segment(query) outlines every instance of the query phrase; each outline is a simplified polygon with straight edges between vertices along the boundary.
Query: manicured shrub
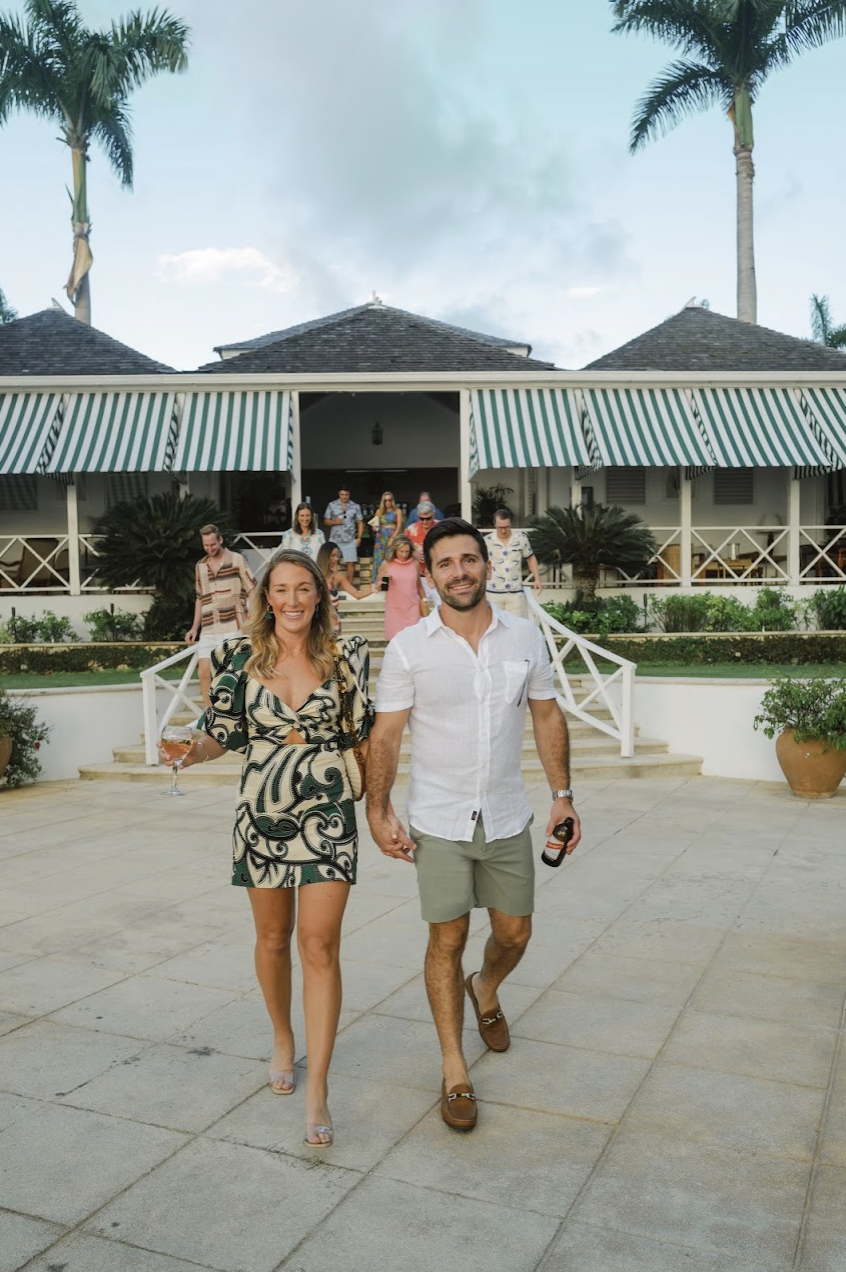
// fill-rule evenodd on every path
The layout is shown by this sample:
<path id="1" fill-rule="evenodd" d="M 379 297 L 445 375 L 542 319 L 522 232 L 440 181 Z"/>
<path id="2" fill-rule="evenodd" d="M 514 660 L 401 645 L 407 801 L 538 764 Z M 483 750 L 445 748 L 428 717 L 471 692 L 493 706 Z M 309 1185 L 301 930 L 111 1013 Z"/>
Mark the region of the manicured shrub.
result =
<path id="1" fill-rule="evenodd" d="M 143 616 L 126 611 L 116 610 L 113 606 L 92 611 L 84 615 L 84 621 L 88 624 L 91 642 L 116 641 L 137 641 L 141 635 L 143 627 Z"/>
<path id="2" fill-rule="evenodd" d="M 846 588 L 842 585 L 835 589 L 824 588 L 816 592 L 807 603 L 819 629 L 825 631 L 846 630 Z"/>

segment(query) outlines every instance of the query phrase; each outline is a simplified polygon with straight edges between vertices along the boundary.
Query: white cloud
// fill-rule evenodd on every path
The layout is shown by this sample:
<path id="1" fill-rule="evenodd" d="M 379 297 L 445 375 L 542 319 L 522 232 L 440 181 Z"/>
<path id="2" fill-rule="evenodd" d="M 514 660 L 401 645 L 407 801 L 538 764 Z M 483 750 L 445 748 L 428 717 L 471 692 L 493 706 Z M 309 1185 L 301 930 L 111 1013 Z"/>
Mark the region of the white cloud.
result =
<path id="1" fill-rule="evenodd" d="M 159 255 L 156 260 L 156 276 L 163 281 L 191 285 L 207 285 L 221 283 L 227 276 L 244 274 L 248 283 L 272 292 L 284 294 L 296 291 L 298 284 L 297 272 L 288 264 L 279 265 L 258 249 L 246 247 L 242 248 L 208 248 L 187 250 L 180 253 Z"/>

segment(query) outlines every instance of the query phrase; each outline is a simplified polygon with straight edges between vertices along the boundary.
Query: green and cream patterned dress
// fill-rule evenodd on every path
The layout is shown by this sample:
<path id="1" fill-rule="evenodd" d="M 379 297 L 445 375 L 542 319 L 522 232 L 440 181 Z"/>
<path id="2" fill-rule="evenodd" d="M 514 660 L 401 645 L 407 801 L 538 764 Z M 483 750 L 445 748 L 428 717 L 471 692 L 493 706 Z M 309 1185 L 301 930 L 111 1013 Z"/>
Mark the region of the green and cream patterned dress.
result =
<path id="1" fill-rule="evenodd" d="M 331 880 L 356 881 L 357 833 L 354 804 L 340 751 L 340 692 L 346 693 L 360 740 L 369 734 L 373 710 L 368 694 L 369 650 L 363 637 L 338 638 L 338 648 L 350 671 L 350 689 L 329 678 L 295 712 L 243 669 L 252 652 L 248 637 L 230 638 L 212 653 L 211 703 L 198 725 L 221 746 L 244 754 L 233 838 L 233 886 L 283 888 Z M 283 741 L 293 729 L 299 732 L 306 744 L 287 744 Z"/>

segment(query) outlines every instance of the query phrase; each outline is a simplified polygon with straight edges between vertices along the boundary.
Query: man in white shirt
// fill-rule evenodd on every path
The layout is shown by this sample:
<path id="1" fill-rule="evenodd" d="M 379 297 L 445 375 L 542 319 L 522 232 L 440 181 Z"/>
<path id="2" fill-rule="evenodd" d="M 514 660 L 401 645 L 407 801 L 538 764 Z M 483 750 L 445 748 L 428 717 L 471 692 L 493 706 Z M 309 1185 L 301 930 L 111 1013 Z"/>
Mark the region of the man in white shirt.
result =
<path id="1" fill-rule="evenodd" d="M 480 1034 L 491 1050 L 505 1051 L 509 1044 L 508 1027 L 499 1005 L 498 987 L 518 963 L 529 941 L 534 900 L 534 859 L 529 827 L 532 817 L 519 771 L 526 706 L 531 712 L 537 748 L 553 793 L 547 835 L 568 816 L 575 820 L 570 853 L 579 841 L 580 829 L 569 786 L 569 742 L 565 719 L 557 704 L 550 661 L 540 631 L 533 624 L 491 606 L 485 595 L 489 568 L 485 540 L 471 524 L 453 517 L 436 525 L 423 540 L 427 573 L 442 603 L 428 618 L 398 634 L 387 648 L 377 688 L 376 721 L 371 735 L 367 769 L 368 822 L 382 854 L 416 864 L 422 915 L 430 927 L 425 966 L 426 987 L 443 1054 L 442 1118 L 453 1129 L 470 1130 L 476 1123 L 475 1097 L 461 1045 L 465 988 L 475 1010 Z M 463 979 L 461 960 L 469 929 L 469 911 L 476 906 L 487 907 L 492 925 L 481 970 Z M 393 811 L 390 796 L 406 721 L 413 738 L 407 832 Z"/>
<path id="2" fill-rule="evenodd" d="M 510 510 L 502 506 L 494 513 L 494 532 L 485 535 L 491 566 L 490 579 L 487 590 L 488 597 L 499 607 L 524 618 L 528 618 L 528 608 L 523 587 L 524 561 L 532 574 L 535 593 L 542 591 L 537 559 L 526 531 L 512 529 Z"/>

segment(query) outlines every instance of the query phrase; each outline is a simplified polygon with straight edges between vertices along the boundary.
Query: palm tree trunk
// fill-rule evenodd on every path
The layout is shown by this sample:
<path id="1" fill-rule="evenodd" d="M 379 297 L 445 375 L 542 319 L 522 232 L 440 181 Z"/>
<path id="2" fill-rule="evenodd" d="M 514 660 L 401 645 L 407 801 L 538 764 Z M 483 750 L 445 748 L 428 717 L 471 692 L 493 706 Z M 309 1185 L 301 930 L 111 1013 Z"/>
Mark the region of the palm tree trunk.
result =
<path id="1" fill-rule="evenodd" d="M 581 593 L 583 600 L 590 603 L 594 602 L 599 579 L 598 572 L 578 572 L 574 566 L 572 576 L 574 589 L 577 594 Z"/>
<path id="2" fill-rule="evenodd" d="M 751 148 L 736 147 L 737 219 L 737 317 L 751 323 L 757 323 L 757 291 L 754 254 L 753 193 L 754 167 Z"/>
<path id="3" fill-rule="evenodd" d="M 87 205 L 87 147 L 72 147 L 73 182 L 74 188 L 72 219 L 74 253 L 72 266 L 66 287 L 67 295 L 74 305 L 76 318 L 90 326 L 91 320 L 90 284 L 88 275 L 93 259 L 89 245 L 90 226 Z"/>

